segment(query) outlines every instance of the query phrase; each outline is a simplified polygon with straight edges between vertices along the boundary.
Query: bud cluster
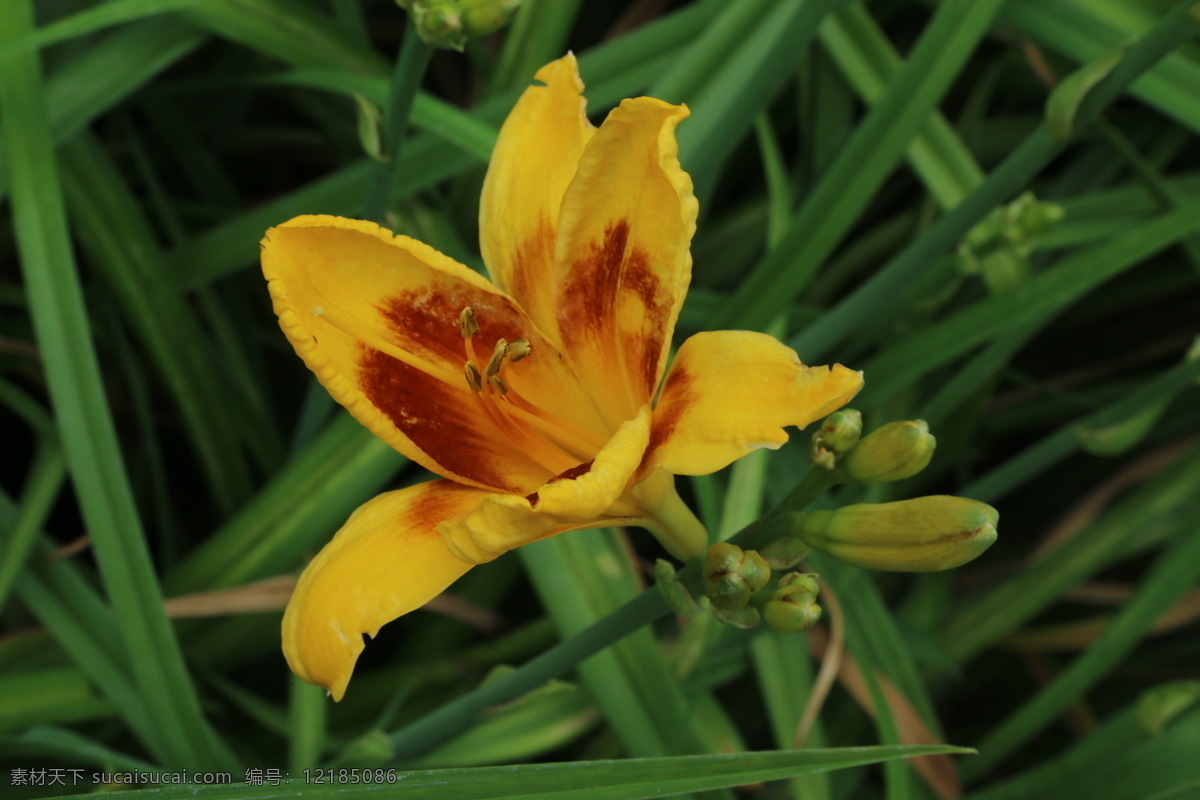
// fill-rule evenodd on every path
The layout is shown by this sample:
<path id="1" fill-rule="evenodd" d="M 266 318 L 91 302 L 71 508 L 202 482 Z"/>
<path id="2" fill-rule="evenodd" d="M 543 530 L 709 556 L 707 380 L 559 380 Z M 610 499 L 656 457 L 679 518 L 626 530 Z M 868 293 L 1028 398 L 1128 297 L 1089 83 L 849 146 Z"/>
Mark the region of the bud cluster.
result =
<path id="1" fill-rule="evenodd" d="M 997 293 L 1010 289 L 1027 279 L 1030 273 L 1030 257 L 1034 250 L 1037 237 L 1056 226 L 1064 216 L 1064 209 L 1058 204 L 1040 201 L 1030 192 L 1026 192 L 1011 203 L 994 211 L 970 231 L 958 248 L 959 269 L 965 274 L 981 274 L 990 291 Z"/>
<path id="2" fill-rule="evenodd" d="M 508 24 L 519 5 L 521 0 L 397 0 L 397 4 L 408 11 L 418 34 L 422 40 L 434 46 L 462 50 L 468 37 L 484 36 L 494 32 Z"/>

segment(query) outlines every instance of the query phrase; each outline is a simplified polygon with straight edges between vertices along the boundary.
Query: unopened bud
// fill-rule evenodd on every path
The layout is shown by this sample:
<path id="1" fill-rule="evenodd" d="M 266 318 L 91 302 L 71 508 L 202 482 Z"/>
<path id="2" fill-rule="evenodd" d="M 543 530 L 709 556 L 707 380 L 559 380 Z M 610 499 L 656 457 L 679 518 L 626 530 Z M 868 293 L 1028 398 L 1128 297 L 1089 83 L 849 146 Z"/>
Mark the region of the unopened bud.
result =
<path id="1" fill-rule="evenodd" d="M 458 4 L 462 12 L 464 30 L 468 36 L 476 37 L 488 35 L 507 25 L 520 4 L 520 0 L 459 0 Z"/>
<path id="2" fill-rule="evenodd" d="M 822 610 L 816 601 L 819 590 L 815 574 L 788 573 L 780 580 L 778 586 L 771 591 L 770 596 L 762 608 L 763 619 L 770 628 L 779 633 L 799 633 L 809 630 L 820 618 Z"/>
<path id="3" fill-rule="evenodd" d="M 408 7 L 412 22 L 420 38 L 426 43 L 438 47 L 462 50 L 466 40 L 462 13 L 454 0 L 415 0 Z"/>
<path id="4" fill-rule="evenodd" d="M 706 595 L 715 607 L 727 611 L 733 611 L 745 607 L 755 593 L 764 587 L 770 578 L 770 568 L 762 557 L 755 551 L 747 551 L 726 542 L 718 542 L 710 547 L 705 555 L 704 568 Z"/>
<path id="5" fill-rule="evenodd" d="M 947 496 L 929 496 L 891 503 L 850 505 L 833 511 L 800 512 L 793 516 L 794 532 L 812 547 L 840 561 L 865 568 L 904 572 L 926 572 L 950 569 L 971 561 L 985 551 L 997 538 L 998 512 L 989 505 L 966 498 Z"/>
<path id="6" fill-rule="evenodd" d="M 859 441 L 862 429 L 862 414 L 855 409 L 843 409 L 827 417 L 813 436 L 812 443 L 812 460 L 815 465 L 827 470 L 832 470 L 836 465 L 838 456 L 852 449 Z"/>
<path id="7" fill-rule="evenodd" d="M 861 483 L 877 483 L 901 480 L 916 474 L 926 467 L 932 458 L 937 441 L 929 432 L 927 423 L 922 420 L 910 421 L 897 421 L 885 425 L 860 441 L 855 447 L 839 459 L 838 471 L 845 480 Z"/>

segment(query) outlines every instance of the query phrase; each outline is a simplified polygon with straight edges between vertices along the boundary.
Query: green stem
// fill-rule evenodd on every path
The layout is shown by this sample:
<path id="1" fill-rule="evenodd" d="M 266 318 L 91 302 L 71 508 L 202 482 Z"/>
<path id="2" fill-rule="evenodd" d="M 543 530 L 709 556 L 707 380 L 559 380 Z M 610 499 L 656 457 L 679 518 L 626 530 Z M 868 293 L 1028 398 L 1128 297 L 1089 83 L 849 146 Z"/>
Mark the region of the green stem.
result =
<path id="1" fill-rule="evenodd" d="M 1055 137 L 1044 121 L 1014 152 L 953 210 L 854 292 L 789 343 L 811 363 L 816 363 L 851 334 L 862 320 L 871 319 L 892 304 L 895 297 L 940 256 L 956 245 L 976 223 L 998 205 L 1013 196 L 1065 149 L 1067 142 Z M 1076 115 L 1076 131 L 1081 129 L 1096 119 L 1136 79 L 1197 33 L 1200 21 L 1190 13 L 1193 2 L 1185 0 L 1164 15 L 1154 27 L 1129 47 L 1120 63 L 1083 100 Z"/>
<path id="2" fill-rule="evenodd" d="M 383 222 L 392 199 L 397 193 L 398 173 L 396 169 L 402 149 L 405 132 L 413 103 L 433 51 L 433 47 L 420 39 L 410 20 L 398 55 L 390 86 L 383 121 L 384 161 L 373 165 L 367 196 L 364 205 L 364 218 Z"/>
<path id="3" fill-rule="evenodd" d="M 512 700 L 573 669 L 584 660 L 644 626 L 667 615 L 670 609 L 661 592 L 654 587 L 644 591 L 610 614 L 531 660 L 510 674 L 472 690 L 393 733 L 391 739 L 397 759 L 411 758 L 468 728 L 482 711 L 488 707 Z M 741 530 L 730 541 L 744 548 L 761 547 L 785 534 L 788 515 L 807 506 L 834 482 L 829 473 L 811 468 L 785 500 L 756 522 Z M 680 580 L 691 580 L 699 570 L 698 564 L 691 564 L 679 572 Z"/>

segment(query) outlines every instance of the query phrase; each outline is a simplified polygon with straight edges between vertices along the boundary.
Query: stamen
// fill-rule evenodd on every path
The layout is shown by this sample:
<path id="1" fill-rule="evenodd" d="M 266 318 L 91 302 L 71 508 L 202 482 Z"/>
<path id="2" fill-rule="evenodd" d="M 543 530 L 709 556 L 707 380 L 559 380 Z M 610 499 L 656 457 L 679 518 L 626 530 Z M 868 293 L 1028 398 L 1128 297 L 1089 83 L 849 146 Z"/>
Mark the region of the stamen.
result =
<path id="1" fill-rule="evenodd" d="M 508 349 L 508 342 L 504 339 L 500 337 L 495 343 L 492 355 L 486 369 L 486 375 L 490 379 L 499 373 Z"/>
<path id="2" fill-rule="evenodd" d="M 533 354 L 530 342 L 525 338 L 515 340 L 507 346 L 507 355 L 510 361 L 515 363 Z"/>
<path id="3" fill-rule="evenodd" d="M 464 370 L 467 381 L 472 390 L 477 393 L 482 392 L 482 377 L 477 367 L 473 361 L 468 360 L 464 366 Z"/>
<path id="4" fill-rule="evenodd" d="M 474 308 L 467 305 L 460 314 L 459 323 L 467 358 L 463 370 L 467 383 L 478 399 L 483 414 L 495 425 L 506 433 L 516 447 L 556 475 L 593 455 L 605 445 L 589 431 L 540 409 L 520 396 L 510 385 L 508 377 L 502 377 L 506 359 L 515 362 L 533 355 L 529 339 L 518 339 L 510 343 L 502 337 L 496 340 L 486 365 L 481 373 L 473 337 L 481 329 Z M 493 391 L 484 391 L 485 382 Z"/>
<path id="5" fill-rule="evenodd" d="M 459 321 L 460 330 L 464 339 L 470 339 L 474 334 L 478 332 L 479 327 L 473 307 L 467 305 L 460 314 Z"/>

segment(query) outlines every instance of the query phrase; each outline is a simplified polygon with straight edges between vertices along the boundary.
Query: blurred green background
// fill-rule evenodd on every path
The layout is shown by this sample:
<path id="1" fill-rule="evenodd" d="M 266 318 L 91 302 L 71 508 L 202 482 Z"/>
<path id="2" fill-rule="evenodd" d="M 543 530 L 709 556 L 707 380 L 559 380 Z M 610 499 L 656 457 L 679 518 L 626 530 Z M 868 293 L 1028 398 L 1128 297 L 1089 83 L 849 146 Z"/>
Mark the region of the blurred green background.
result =
<path id="1" fill-rule="evenodd" d="M 47 797 L 96 790 L 89 780 L 48 784 L 46 770 L 229 770 L 237 782 L 332 766 L 415 770 L 543 763 L 536 769 L 412 773 L 405 784 L 431 797 L 634 797 L 694 794 L 775 798 L 1200 798 L 1200 491 L 1200 362 L 1193 344 L 1200 328 L 1200 4 L 1145 0 L 525 0 L 509 26 L 455 50 L 430 50 L 406 29 L 407 14 L 387 0 L 6 0 L 0 8 L 0 426 L 0 781 L 6 797 Z M 637 530 L 558 536 L 471 572 L 432 608 L 387 627 L 365 653 L 343 703 L 291 678 L 279 651 L 278 617 L 295 575 L 361 501 L 426 477 L 333 405 L 279 333 L 255 259 L 262 231 L 298 213 L 372 215 L 478 269 L 477 199 L 496 130 L 533 71 L 571 48 L 578 56 L 594 122 L 623 97 L 645 94 L 691 106 L 679 150 L 701 202 L 693 282 L 675 340 L 708 328 L 771 330 L 811 363 L 840 362 L 866 372 L 866 390 L 854 401 L 870 429 L 894 419 L 926 419 L 940 444 L 930 468 L 902 483 L 837 489 L 815 501 L 821 507 L 941 493 L 977 498 L 1000 509 L 999 542 L 959 571 L 916 576 L 875 573 L 812 557 L 841 610 L 810 635 L 729 629 L 704 616 L 646 624 L 614 610 L 646 588 L 658 545 Z M 680 484 L 712 532 L 728 536 L 786 495 L 808 469 L 807 433 L 776 453 L 759 452 L 720 474 Z M 537 689 L 483 696 L 483 711 L 449 703 L 555 645 L 593 641 L 598 620 L 637 631 Z M 921 742 L 977 747 L 979 756 L 938 756 L 824 773 L 894 756 Z M 222 797 L 263 797 L 277 787 L 220 789 Z M 807 748 L 887 747 L 864 754 L 794 751 Z M 398 146 L 394 165 L 369 157 Z M 349 795 L 395 792 L 358 785 Z"/>

